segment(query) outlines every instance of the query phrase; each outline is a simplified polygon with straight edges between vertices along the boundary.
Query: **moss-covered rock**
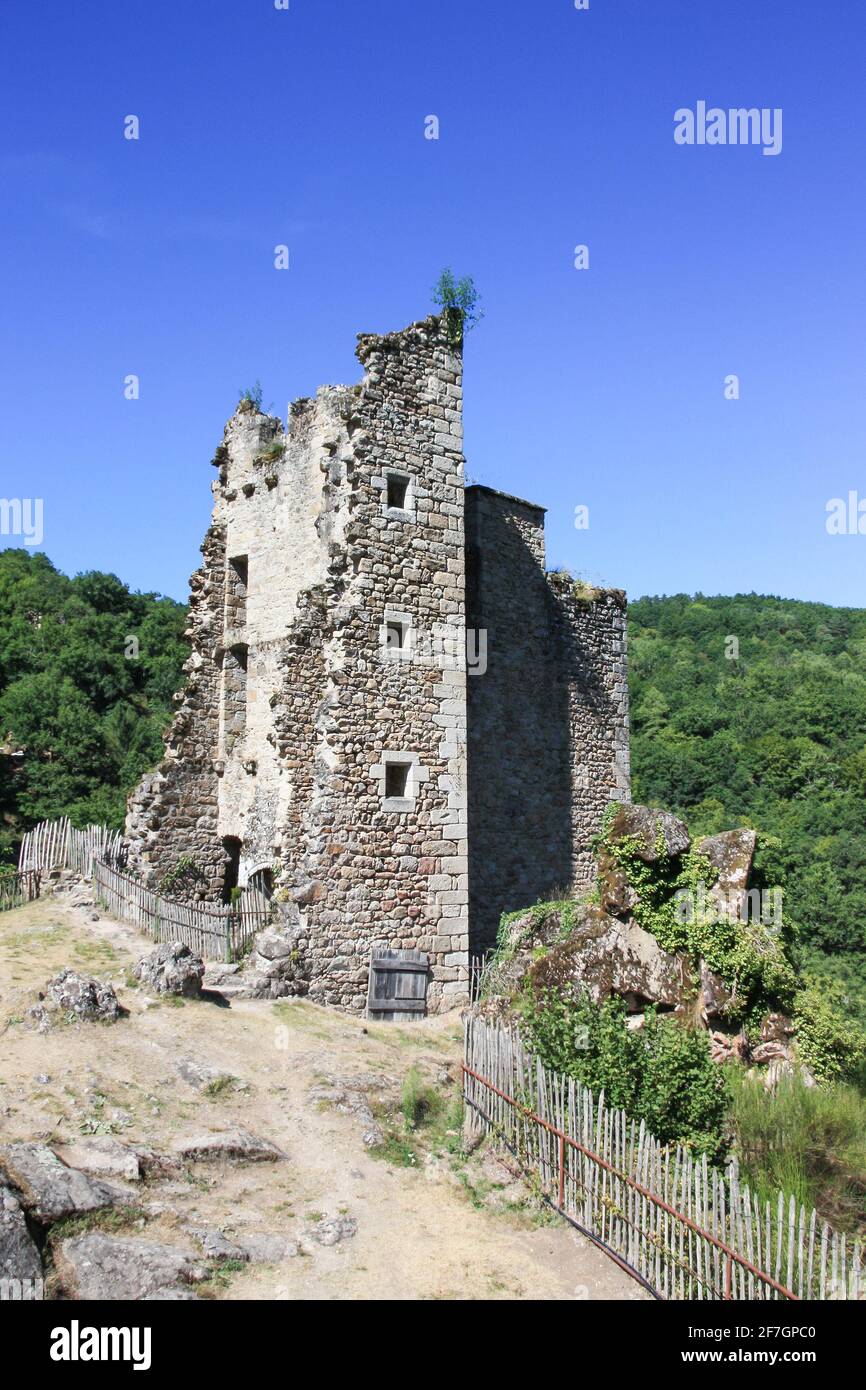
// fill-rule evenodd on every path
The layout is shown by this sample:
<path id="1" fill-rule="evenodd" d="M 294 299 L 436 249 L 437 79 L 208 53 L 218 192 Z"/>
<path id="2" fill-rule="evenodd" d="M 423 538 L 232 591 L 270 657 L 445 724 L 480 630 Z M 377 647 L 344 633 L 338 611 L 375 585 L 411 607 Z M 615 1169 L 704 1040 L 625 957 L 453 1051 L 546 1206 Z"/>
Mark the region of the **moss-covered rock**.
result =
<path id="1" fill-rule="evenodd" d="M 648 864 L 654 864 L 664 857 L 673 858 L 683 854 L 690 848 L 690 837 L 687 827 L 670 812 L 639 805 L 619 804 L 606 822 L 605 839 L 609 846 L 621 845 L 626 841 L 630 842 L 634 853 Z"/>
<path id="2" fill-rule="evenodd" d="M 748 829 L 724 832 L 692 844 L 687 826 L 667 812 L 645 806 L 616 805 L 609 807 L 596 847 L 598 870 L 593 901 L 540 904 L 502 920 L 497 954 L 485 977 L 485 1011 L 505 1012 L 525 1000 L 586 995 L 595 1005 L 617 997 L 632 1016 L 651 1006 L 672 1012 L 711 1033 L 718 1040 L 717 1054 L 744 1056 L 764 1044 L 768 1059 L 788 1044 L 783 1039 L 761 1037 L 761 1021 L 769 1014 L 786 1015 L 796 987 L 796 975 L 787 954 L 784 923 L 763 921 L 748 893 L 756 836 Z"/>

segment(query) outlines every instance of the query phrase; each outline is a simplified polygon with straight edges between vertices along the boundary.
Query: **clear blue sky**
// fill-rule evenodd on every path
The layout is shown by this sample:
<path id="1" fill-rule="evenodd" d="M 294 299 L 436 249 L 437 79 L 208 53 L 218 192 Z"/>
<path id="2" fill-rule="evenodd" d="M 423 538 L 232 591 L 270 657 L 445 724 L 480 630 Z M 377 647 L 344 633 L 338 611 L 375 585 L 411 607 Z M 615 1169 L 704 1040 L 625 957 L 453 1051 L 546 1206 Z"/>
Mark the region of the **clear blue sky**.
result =
<path id="1" fill-rule="evenodd" d="M 184 597 L 210 510 L 211 455 L 241 388 L 259 379 L 276 413 L 321 383 L 359 380 L 354 334 L 398 328 L 431 310 L 429 289 L 444 264 L 476 278 L 487 316 L 466 341 L 466 458 L 473 478 L 548 505 L 548 561 L 641 593 L 753 591 L 866 605 L 866 536 L 828 536 L 826 501 L 866 487 L 864 207 L 866 203 L 866 7 L 861 0 L 592 0 L 587 12 L 564 0 L 293 0 L 287 13 L 259 0 L 4 0 L 0 12 L 0 352 L 0 496 L 45 498 L 45 550 L 62 570 L 108 569 L 137 587 Z M 697 104 L 783 108 L 783 152 L 767 158 L 758 147 L 677 147 L 674 110 Z M 590 245 L 590 271 L 573 269 L 575 244 Z M 273 269 L 275 244 L 290 245 L 291 269 Z M 128 373 L 141 377 L 141 400 L 123 399 Z M 724 400 L 724 377 L 739 374 L 741 399 Z M 574 530 L 575 505 L 590 506 L 590 530 Z M 140 141 L 122 138 L 127 114 L 140 117 Z M 440 140 L 424 140 L 424 116 L 439 116 Z"/>

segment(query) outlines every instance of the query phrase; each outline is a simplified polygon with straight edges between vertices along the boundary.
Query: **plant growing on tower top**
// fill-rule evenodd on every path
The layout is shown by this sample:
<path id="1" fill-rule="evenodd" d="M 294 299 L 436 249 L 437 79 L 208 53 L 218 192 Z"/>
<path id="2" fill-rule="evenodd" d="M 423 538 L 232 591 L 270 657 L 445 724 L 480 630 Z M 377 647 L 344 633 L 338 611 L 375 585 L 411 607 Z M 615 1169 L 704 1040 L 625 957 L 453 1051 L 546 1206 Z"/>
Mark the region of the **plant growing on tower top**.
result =
<path id="1" fill-rule="evenodd" d="M 460 342 L 465 331 L 475 326 L 484 315 L 480 307 L 480 298 L 471 277 L 463 277 L 457 281 L 450 268 L 445 267 L 432 290 L 433 302 L 443 311 L 446 317 L 449 340 L 455 344 Z"/>

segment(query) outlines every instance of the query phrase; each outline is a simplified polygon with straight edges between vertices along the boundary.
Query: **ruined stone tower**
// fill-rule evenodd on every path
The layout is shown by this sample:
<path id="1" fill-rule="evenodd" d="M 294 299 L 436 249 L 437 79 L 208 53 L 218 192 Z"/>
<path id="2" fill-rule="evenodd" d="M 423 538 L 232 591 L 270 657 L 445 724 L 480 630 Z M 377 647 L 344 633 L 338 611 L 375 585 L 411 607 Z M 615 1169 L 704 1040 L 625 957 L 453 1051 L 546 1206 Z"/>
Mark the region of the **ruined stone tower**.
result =
<path id="1" fill-rule="evenodd" d="M 395 334 L 360 335 L 357 354 L 365 372 L 360 385 L 327 387 L 292 405 L 288 427 L 242 400 L 215 455 L 214 517 L 202 547 L 204 563 L 191 580 L 188 677 L 160 764 L 131 796 L 127 826 L 132 863 L 154 883 L 180 864 L 190 864 L 199 893 L 217 899 L 252 879 L 273 893 L 308 952 L 310 997 L 352 1009 L 364 1008 L 371 946 L 418 947 L 430 954 L 429 1008 L 465 998 L 469 954 L 492 944 L 500 914 L 590 880 L 589 842 L 608 800 L 629 798 L 624 595 L 588 589 L 544 570 L 543 509 L 487 488 L 463 486 L 461 356 L 444 318 L 432 317 Z"/>

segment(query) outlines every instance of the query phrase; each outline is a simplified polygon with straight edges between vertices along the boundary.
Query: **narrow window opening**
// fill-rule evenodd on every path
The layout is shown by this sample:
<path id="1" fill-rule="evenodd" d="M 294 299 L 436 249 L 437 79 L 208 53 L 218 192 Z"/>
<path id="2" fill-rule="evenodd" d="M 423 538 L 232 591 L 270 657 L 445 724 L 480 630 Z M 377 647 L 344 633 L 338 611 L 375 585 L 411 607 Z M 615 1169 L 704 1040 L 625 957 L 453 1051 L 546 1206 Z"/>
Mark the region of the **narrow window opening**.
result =
<path id="1" fill-rule="evenodd" d="M 408 783 L 411 764 L 393 761 L 389 761 L 385 766 L 385 798 L 408 798 Z"/>
<path id="2" fill-rule="evenodd" d="M 231 753 L 237 740 L 243 736 L 246 727 L 248 651 L 247 645 L 236 644 L 226 652 L 223 661 L 223 723 L 224 743 L 226 754 Z"/>
<path id="3" fill-rule="evenodd" d="M 407 648 L 408 624 L 397 620 L 390 620 L 386 623 L 385 640 L 386 648 L 389 654 L 399 654 Z"/>
<path id="4" fill-rule="evenodd" d="M 402 510 L 406 508 L 407 495 L 409 484 L 409 478 L 400 475 L 388 473 L 387 478 L 387 507 Z"/>
<path id="5" fill-rule="evenodd" d="M 237 556 L 230 558 L 227 573 L 226 616 L 226 626 L 230 629 L 242 627 L 246 622 L 246 609 L 248 586 L 248 556 Z"/>
<path id="6" fill-rule="evenodd" d="M 225 904 L 231 902 L 238 885 L 241 847 L 241 841 L 236 837 L 229 836 L 224 838 L 222 842 L 225 855 L 222 891 L 222 899 Z"/>

